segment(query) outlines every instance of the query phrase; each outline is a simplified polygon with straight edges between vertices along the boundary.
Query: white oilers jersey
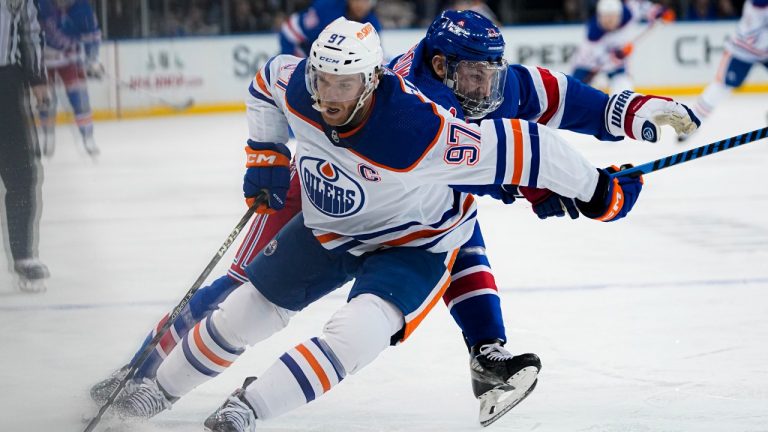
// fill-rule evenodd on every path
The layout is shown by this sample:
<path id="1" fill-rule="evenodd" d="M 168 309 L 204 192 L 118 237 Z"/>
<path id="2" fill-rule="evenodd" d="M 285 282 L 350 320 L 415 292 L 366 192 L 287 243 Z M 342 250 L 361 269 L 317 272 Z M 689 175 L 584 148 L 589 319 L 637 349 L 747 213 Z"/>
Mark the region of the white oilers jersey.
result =
<path id="1" fill-rule="evenodd" d="M 732 55 L 738 59 L 750 63 L 763 62 L 768 61 L 768 1 L 753 1 L 745 2 L 741 18 L 738 24 L 736 35 L 729 41 L 728 48 Z"/>
<path id="2" fill-rule="evenodd" d="M 374 93 L 371 112 L 363 123 L 353 128 L 333 128 L 324 123 L 319 112 L 312 108 L 312 100 L 305 83 L 305 61 L 296 57 L 281 55 L 271 59 L 253 80 L 247 102 L 250 139 L 262 142 L 286 142 L 288 125 L 294 131 L 297 142 L 294 160 L 301 180 L 304 221 L 326 248 L 358 254 L 383 247 L 410 246 L 441 253 L 460 247 L 472 234 L 476 213 L 475 197 L 452 190 L 449 184 L 513 184 L 547 188 L 566 196 L 590 200 L 597 183 L 597 170 L 548 128 L 520 120 L 501 119 L 484 121 L 479 125 L 465 123 L 424 97 L 413 85 L 392 73 L 385 73 Z"/>

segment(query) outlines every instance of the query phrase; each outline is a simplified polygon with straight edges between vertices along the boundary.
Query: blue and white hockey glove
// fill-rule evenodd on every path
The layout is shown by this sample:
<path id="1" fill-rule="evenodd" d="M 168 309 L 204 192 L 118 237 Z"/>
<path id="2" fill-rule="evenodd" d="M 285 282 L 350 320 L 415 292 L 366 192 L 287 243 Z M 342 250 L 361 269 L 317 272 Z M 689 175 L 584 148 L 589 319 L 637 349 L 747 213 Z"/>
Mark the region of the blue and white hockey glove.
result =
<path id="1" fill-rule="evenodd" d="M 519 189 L 520 193 L 532 204 L 532 209 L 540 219 L 545 219 L 549 217 L 563 217 L 567 214 L 572 219 L 577 219 L 580 215 L 573 198 L 564 197 L 547 189 L 540 189 L 521 186 Z"/>
<path id="2" fill-rule="evenodd" d="M 678 135 L 684 134 L 689 135 L 700 126 L 701 122 L 691 109 L 684 105 L 669 98 L 649 95 L 642 95 L 629 90 L 625 90 L 611 96 L 607 105 L 605 114 L 607 131 L 614 136 L 626 136 L 630 138 L 651 142 L 658 142 L 660 135 L 660 126 L 669 125 L 673 127 Z"/>
<path id="3" fill-rule="evenodd" d="M 611 222 L 623 218 L 630 212 L 637 200 L 642 189 L 644 182 L 642 175 L 634 177 L 627 176 L 623 177 L 611 178 L 610 174 L 625 169 L 631 168 L 632 164 L 626 164 L 619 168 L 612 166 L 599 171 L 598 183 L 592 199 L 588 202 L 584 202 L 577 199 L 575 201 L 577 207 L 581 213 L 590 218 L 606 222 Z"/>
<path id="4" fill-rule="evenodd" d="M 283 143 L 257 142 L 249 139 L 248 144 L 245 148 L 247 154 L 246 171 L 244 178 L 243 190 L 246 202 L 250 208 L 255 202 L 255 197 L 262 191 L 266 191 L 268 200 L 257 207 L 256 212 L 270 214 L 282 209 L 285 205 L 287 193 L 290 185 L 290 151 Z"/>

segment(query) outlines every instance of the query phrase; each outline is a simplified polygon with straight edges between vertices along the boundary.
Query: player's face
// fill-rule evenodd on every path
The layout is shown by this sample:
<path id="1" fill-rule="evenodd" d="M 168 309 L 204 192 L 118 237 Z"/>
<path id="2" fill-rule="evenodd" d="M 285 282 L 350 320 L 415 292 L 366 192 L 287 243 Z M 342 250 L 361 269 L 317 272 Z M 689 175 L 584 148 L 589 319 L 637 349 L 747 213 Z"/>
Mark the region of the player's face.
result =
<path id="1" fill-rule="evenodd" d="M 362 74 L 342 75 L 338 75 L 330 74 L 318 71 L 314 76 L 313 82 L 314 90 L 318 99 L 324 121 L 331 126 L 335 126 L 343 124 L 349 118 L 365 88 Z"/>
<path id="2" fill-rule="evenodd" d="M 351 19 L 357 21 L 362 21 L 370 12 L 373 6 L 373 0 L 348 0 L 348 6 L 349 14 Z"/>
<path id="3" fill-rule="evenodd" d="M 457 69 L 457 89 L 461 94 L 474 99 L 480 100 L 488 98 L 491 94 L 493 83 L 497 72 L 493 69 L 490 69 L 485 66 L 485 62 L 460 62 Z"/>
<path id="4" fill-rule="evenodd" d="M 613 13 L 605 14 L 598 14 L 598 20 L 601 27 L 606 31 L 611 31 L 615 30 L 619 26 L 621 19 L 621 15 Z"/>

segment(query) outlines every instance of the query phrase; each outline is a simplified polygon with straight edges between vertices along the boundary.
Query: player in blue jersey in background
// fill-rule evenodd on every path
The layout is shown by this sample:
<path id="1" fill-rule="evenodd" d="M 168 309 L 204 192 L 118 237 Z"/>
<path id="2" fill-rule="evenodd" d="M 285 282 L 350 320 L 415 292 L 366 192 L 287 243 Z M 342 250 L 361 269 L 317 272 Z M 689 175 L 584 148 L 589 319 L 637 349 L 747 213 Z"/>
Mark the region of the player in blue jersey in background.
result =
<path id="1" fill-rule="evenodd" d="M 381 26 L 373 10 L 376 0 L 315 0 L 310 7 L 304 10 L 291 14 L 282 25 L 280 33 L 280 49 L 282 54 L 288 54 L 300 57 L 306 57 L 313 42 L 324 28 L 337 18 L 341 17 L 360 22 L 368 22 L 372 24 L 377 32 L 381 32 Z"/>
<path id="2" fill-rule="evenodd" d="M 75 116 L 75 120 L 81 134 L 82 142 L 87 153 L 92 156 L 98 155 L 99 150 L 94 141 L 93 134 L 93 122 L 87 86 L 86 77 L 101 78 L 103 69 L 99 61 L 99 48 L 101 40 L 101 32 L 95 14 L 88 0 L 40 0 L 40 20 L 45 33 L 45 59 L 48 72 L 51 98 L 51 103 L 41 109 L 39 113 L 44 136 L 43 145 L 43 153 L 49 157 L 53 155 L 55 143 L 56 106 L 57 102 L 55 88 L 57 80 L 61 80 L 65 88 L 66 94 Z"/>
<path id="3" fill-rule="evenodd" d="M 634 43 L 656 23 L 674 21 L 675 15 L 673 10 L 646 0 L 598 0 L 595 14 L 587 21 L 587 39 L 579 48 L 574 57 L 574 67 L 573 76 L 589 85 L 597 74 L 606 73 L 612 93 L 622 90 L 632 88 L 631 74 L 627 71 L 627 62 L 634 48 Z"/>

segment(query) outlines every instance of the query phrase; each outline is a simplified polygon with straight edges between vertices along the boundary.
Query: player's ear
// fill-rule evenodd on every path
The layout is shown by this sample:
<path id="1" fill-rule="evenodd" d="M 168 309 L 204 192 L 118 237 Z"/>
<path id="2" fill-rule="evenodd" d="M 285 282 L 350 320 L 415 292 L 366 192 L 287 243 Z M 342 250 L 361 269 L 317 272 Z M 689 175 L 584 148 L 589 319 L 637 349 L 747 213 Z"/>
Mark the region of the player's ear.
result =
<path id="1" fill-rule="evenodd" d="M 446 75 L 446 67 L 445 56 L 438 54 L 432 57 L 431 62 L 432 68 L 434 72 L 439 78 L 444 79 Z"/>

